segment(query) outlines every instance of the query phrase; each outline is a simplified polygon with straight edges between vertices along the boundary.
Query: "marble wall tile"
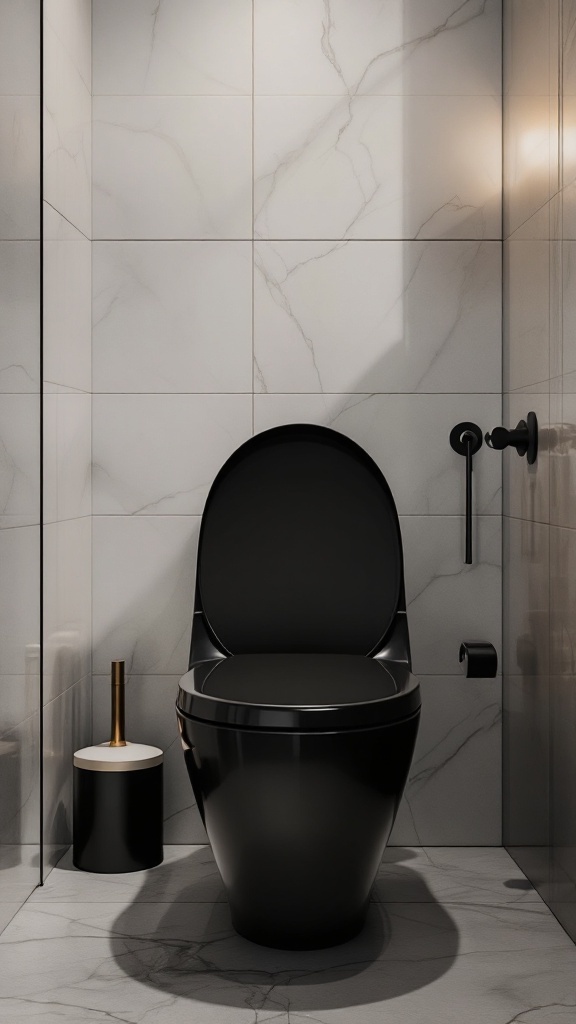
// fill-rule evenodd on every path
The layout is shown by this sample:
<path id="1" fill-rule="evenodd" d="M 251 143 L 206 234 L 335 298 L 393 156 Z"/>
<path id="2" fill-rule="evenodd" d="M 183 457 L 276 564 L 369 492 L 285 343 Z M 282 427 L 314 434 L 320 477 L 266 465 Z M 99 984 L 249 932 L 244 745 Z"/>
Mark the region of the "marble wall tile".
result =
<path id="1" fill-rule="evenodd" d="M 136 517 L 96 516 L 93 523 L 94 553 L 93 572 L 93 670 L 96 674 L 109 673 L 111 659 L 126 659 L 128 671 L 146 674 L 182 674 L 187 670 L 193 605 L 199 517 L 159 516 Z"/>
<path id="2" fill-rule="evenodd" d="M 94 242 L 93 368 L 95 392 L 252 392 L 252 247 L 250 242 L 174 242 Z"/>
<path id="3" fill-rule="evenodd" d="M 92 82 L 92 61 L 91 57 L 92 41 L 91 37 L 92 31 L 92 0 L 44 0 L 44 14 L 46 26 L 51 29 L 58 40 L 62 49 L 70 59 L 77 70 L 85 87 L 90 91 Z"/>
<path id="4" fill-rule="evenodd" d="M 526 458 L 518 455 L 514 448 L 508 448 L 502 453 L 503 482 L 503 503 L 504 513 L 515 518 L 548 523 L 550 516 L 550 483 L 551 461 L 554 457 L 554 450 L 556 443 L 556 428 L 551 424 L 549 384 L 547 380 L 542 384 L 505 395 L 503 403 L 503 423 L 512 428 L 531 411 L 535 412 L 538 420 L 538 455 L 534 465 L 528 465 Z"/>
<path id="5" fill-rule="evenodd" d="M 2 703 L 2 734 L 15 728 L 39 710 L 40 702 L 39 661 L 40 651 L 39 644 L 31 644 L 26 652 L 25 665 L 25 675 L 0 675 L 0 692 Z"/>
<path id="6" fill-rule="evenodd" d="M 45 201 L 44 206 L 44 343 L 44 376 L 46 381 L 89 392 L 91 388 L 91 243 Z"/>
<path id="7" fill-rule="evenodd" d="M 44 199 L 84 234 L 87 238 L 91 238 L 91 102 L 89 69 L 90 39 L 89 3 L 85 0 L 68 0 L 63 4 L 58 0 L 52 0 L 44 9 Z"/>
<path id="8" fill-rule="evenodd" d="M 44 706 L 44 846 L 47 865 L 53 867 L 72 840 L 72 810 L 73 752 L 91 743 L 91 725 L 90 678 L 85 678 L 71 686 Z"/>
<path id="9" fill-rule="evenodd" d="M 254 334 L 256 389 L 261 392 L 383 392 L 501 392 L 500 246 L 496 243 L 443 243 L 353 242 L 335 244 L 314 242 L 259 243 L 256 248 L 255 312 Z"/>
<path id="10" fill-rule="evenodd" d="M 407 788 L 391 838 L 392 845 L 472 845 L 476 844 L 497 845 L 501 844 L 501 680 L 468 680 L 463 677 L 421 676 L 422 700 L 421 723 Z"/>
<path id="11" fill-rule="evenodd" d="M 40 421 L 38 396 L 31 394 L 7 394 L 2 396 L 0 407 L 0 529 L 38 524 L 40 517 L 40 485 L 39 472 L 40 450 Z"/>
<path id="12" fill-rule="evenodd" d="M 569 373 L 551 383 L 551 410 L 557 415 L 551 416 L 550 485 L 550 521 L 556 525 L 571 528 L 576 528 L 576 511 L 574 504 L 576 489 L 576 373 Z"/>
<path id="13" fill-rule="evenodd" d="M 197 94 L 250 95 L 252 87 L 252 5 L 250 0 L 198 0 L 192 4 L 185 0 L 165 0 L 159 5 L 156 0 L 124 0 L 120 5 L 114 0 L 99 0 L 94 4 L 93 21 L 94 43 L 94 95 L 159 95 L 193 95 Z"/>
<path id="14" fill-rule="evenodd" d="M 505 515 L 503 524 L 504 534 L 504 570 L 507 575 L 507 586 L 505 591 L 503 612 L 505 641 L 504 668 L 508 676 L 524 676 L 529 679 L 548 675 L 549 669 L 550 539 L 548 525 L 536 522 L 511 518 Z"/>
<path id="15" fill-rule="evenodd" d="M 0 902 L 8 899 L 24 901 L 38 881 L 39 876 L 37 855 L 40 836 L 40 774 L 38 768 L 41 754 L 40 733 L 40 714 L 38 710 L 12 729 L 4 732 L 0 741 L 0 797 L 2 801 L 2 819 L 0 825 Z M 34 847 L 35 863 L 28 862 L 26 847 Z"/>
<path id="16" fill-rule="evenodd" d="M 415 238 L 457 239 L 500 238 L 500 105 L 494 96 L 397 97 L 261 96 L 255 99 L 254 141 L 255 181 L 255 234 L 267 239 Z"/>
<path id="17" fill-rule="evenodd" d="M 548 866 L 550 835 L 550 677 L 544 674 L 535 676 L 517 674 L 509 676 L 505 681 L 503 710 L 504 730 L 504 744 L 503 749 L 504 771 L 503 803 L 504 809 L 504 845 L 518 849 L 526 846 L 531 853 L 517 858 L 520 865 L 540 892 L 548 882 Z"/>
<path id="18" fill-rule="evenodd" d="M 552 671 L 550 683 L 551 813 L 551 887 L 550 906 L 571 935 L 576 934 L 576 915 L 574 901 L 576 885 L 576 856 L 575 803 L 576 763 L 574 756 L 574 732 L 576 725 L 576 673 L 574 616 L 573 611 L 576 599 L 574 591 L 574 573 L 576 565 L 576 530 L 550 528 L 551 599 L 551 663 Z"/>
<path id="19" fill-rule="evenodd" d="M 550 88 L 550 61 L 552 46 L 558 40 L 553 38 L 553 30 L 557 28 L 552 16 L 556 0 L 507 0 L 503 5 L 504 28 L 504 86 L 506 94 L 538 96 L 546 95 Z"/>
<path id="20" fill-rule="evenodd" d="M 100 239 L 251 238 L 251 100 L 247 97 L 182 97 L 95 97 L 93 102 L 94 178 L 93 204 L 94 237 Z"/>
<path id="21" fill-rule="evenodd" d="M 84 393 L 46 393 L 44 397 L 44 486 L 43 497 L 44 523 L 48 523 L 91 515 L 91 395 Z"/>
<path id="22" fill-rule="evenodd" d="M 93 395 L 93 512 L 98 515 L 200 515 L 209 487 L 223 463 L 252 433 L 252 396 L 241 395 Z"/>
<path id="23" fill-rule="evenodd" d="M 561 374 L 576 375 L 576 300 L 574 293 L 576 286 L 576 241 L 570 240 L 564 240 L 561 245 L 560 260 L 561 278 L 560 285 L 562 300 L 562 355 Z M 572 377 L 568 383 L 572 384 Z M 571 386 L 570 391 L 575 390 Z"/>
<path id="24" fill-rule="evenodd" d="M 512 846 L 546 846 L 549 840 L 549 755 L 549 690 L 550 686 L 549 649 L 550 584 L 549 527 L 540 523 L 506 517 L 504 521 L 503 569 L 506 583 L 503 594 L 504 665 L 505 669 L 504 702 L 504 842 Z M 533 880 L 544 882 L 541 865 Z"/>
<path id="25" fill-rule="evenodd" d="M 40 21 L 39 0 L 0 0 L 0 95 L 39 95 L 40 83 L 38 55 L 40 43 Z"/>
<path id="26" fill-rule="evenodd" d="M 32 241 L 9 241 L 0 243 L 0 393 L 37 393 L 39 389 L 39 361 L 38 357 L 40 320 L 39 301 L 39 276 L 40 266 L 39 243 Z"/>
<path id="27" fill-rule="evenodd" d="M 370 0 L 360 0 L 353 6 L 342 0 L 334 0 L 327 6 L 318 0 L 255 0 L 255 89 L 257 94 L 306 95 L 356 95 L 500 94 L 500 76 L 498 42 L 500 31 L 500 2 L 460 4 L 453 2 L 402 0 L 382 5 Z"/>
<path id="28" fill-rule="evenodd" d="M 87 516 L 44 525 L 44 696 L 46 703 L 89 674 L 91 666 L 91 517 Z"/>
<path id="29" fill-rule="evenodd" d="M 507 99 L 504 117 L 504 237 L 508 237 L 550 200 L 557 187 L 554 180 L 555 152 L 557 145 L 557 134 L 550 97 L 547 93 L 539 96 L 510 95 Z"/>
<path id="30" fill-rule="evenodd" d="M 40 233 L 40 226 L 38 194 L 38 181 L 40 161 L 39 140 L 39 96 L 0 96 L 0 179 L 3 188 L 0 197 L 0 240 L 38 240 Z"/>
<path id="31" fill-rule="evenodd" d="M 500 656 L 501 644 L 501 525 L 499 517 L 481 516 L 475 518 L 473 565 L 464 565 L 464 540 L 465 526 L 463 517 L 425 516 L 404 516 L 400 519 L 404 550 L 407 607 L 414 672 L 418 675 L 458 675 L 460 671 L 458 657 L 461 641 L 480 639 L 494 644 Z"/>
<path id="32" fill-rule="evenodd" d="M 329 426 L 355 440 L 373 457 L 385 475 L 394 496 L 399 515 L 457 515 L 465 512 L 464 472 L 461 459 L 452 451 L 447 440 L 451 429 L 458 421 L 471 420 L 480 423 L 486 431 L 491 422 L 499 420 L 501 401 L 499 395 L 373 395 L 256 395 L 254 404 L 255 430 L 260 431 L 283 423 L 308 422 Z M 501 464 L 484 445 L 474 462 L 476 492 L 475 508 L 478 513 L 500 514 Z"/>
<path id="33" fill-rule="evenodd" d="M 572 611 L 576 603 L 576 530 L 550 527 L 550 664 L 551 676 L 555 678 L 570 677 L 576 672 L 576 625 Z"/>
<path id="34" fill-rule="evenodd" d="M 0 589 L 0 673 L 10 675 L 26 675 L 30 646 L 39 644 L 40 601 L 38 576 L 39 556 L 39 530 L 36 525 L 0 530 L 0 562 L 3 578 L 11 584 Z"/>
<path id="35" fill-rule="evenodd" d="M 186 768 L 177 723 L 175 705 L 178 687 L 179 675 L 163 676 L 131 676 L 127 678 L 126 697 L 126 735 L 131 740 L 159 746 L 164 752 L 164 843 L 207 843 L 207 837 L 199 814 L 197 810 L 193 792 Z M 110 734 L 110 675 L 98 675 L 93 677 L 93 739 L 95 743 L 107 741 Z"/>
<path id="36" fill-rule="evenodd" d="M 546 230 L 546 237 L 533 240 L 508 239 L 504 244 L 504 291 L 506 299 L 504 306 L 504 388 L 511 390 L 548 380 L 550 364 L 550 241 Z"/>

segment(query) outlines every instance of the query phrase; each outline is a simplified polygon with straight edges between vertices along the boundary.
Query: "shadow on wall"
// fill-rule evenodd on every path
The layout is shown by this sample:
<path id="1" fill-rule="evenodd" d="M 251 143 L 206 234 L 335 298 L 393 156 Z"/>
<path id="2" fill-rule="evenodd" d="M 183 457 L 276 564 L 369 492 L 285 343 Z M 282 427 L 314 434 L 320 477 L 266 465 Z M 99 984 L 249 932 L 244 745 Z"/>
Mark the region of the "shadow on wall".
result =
<path id="1" fill-rule="evenodd" d="M 459 951 L 458 931 L 446 909 L 436 902 L 423 879 L 403 863 L 415 855 L 397 847 L 393 870 L 395 883 L 411 892 L 412 903 L 371 904 L 365 929 L 352 941 L 326 950 L 286 951 L 259 946 L 234 933 L 218 872 L 205 850 L 198 850 L 178 862 L 164 864 L 150 872 L 135 901 L 119 915 L 113 927 L 111 945 L 114 958 L 123 972 L 141 983 L 183 999 L 251 1010 L 258 1013 L 306 1012 L 360 1005 L 392 999 L 430 984 L 449 970 Z"/>

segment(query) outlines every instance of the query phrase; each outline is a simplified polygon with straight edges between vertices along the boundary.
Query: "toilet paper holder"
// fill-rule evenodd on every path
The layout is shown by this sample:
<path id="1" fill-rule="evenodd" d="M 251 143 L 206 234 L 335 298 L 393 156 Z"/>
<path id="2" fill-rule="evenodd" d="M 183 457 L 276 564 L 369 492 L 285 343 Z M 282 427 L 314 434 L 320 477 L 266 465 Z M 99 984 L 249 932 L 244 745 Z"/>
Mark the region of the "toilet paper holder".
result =
<path id="1" fill-rule="evenodd" d="M 490 642 L 461 642 L 459 654 L 459 662 L 464 668 L 466 678 L 495 678 L 498 670 L 498 656 L 495 648 Z"/>

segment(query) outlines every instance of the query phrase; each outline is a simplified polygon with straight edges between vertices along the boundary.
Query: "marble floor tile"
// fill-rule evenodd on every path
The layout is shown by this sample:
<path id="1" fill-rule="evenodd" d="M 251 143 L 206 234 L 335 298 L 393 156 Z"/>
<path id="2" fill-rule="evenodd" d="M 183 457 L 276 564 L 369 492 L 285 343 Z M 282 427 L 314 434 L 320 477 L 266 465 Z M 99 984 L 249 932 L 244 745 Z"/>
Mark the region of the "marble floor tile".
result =
<path id="1" fill-rule="evenodd" d="M 273 1019 L 286 1024 L 302 1021 L 412 1024 L 423 1021 L 435 1024 L 483 1024 L 519 1019 L 528 1012 L 531 1022 L 568 1021 L 576 1006 L 573 983 L 576 949 L 543 904 L 501 905 L 432 902 L 371 905 L 366 927 L 355 940 L 328 950 L 294 952 L 267 949 L 248 942 L 232 932 L 227 904 L 142 903 L 28 903 L 14 918 L 0 938 L 3 971 L 0 987 L 2 1021 L 41 1020 L 45 1024 L 114 1020 L 163 1024 L 248 1022 L 254 1024 Z"/>
<path id="2" fill-rule="evenodd" d="M 502 847 L 411 847 L 391 846 L 385 852 L 373 890 L 372 901 L 382 903 L 402 903 L 443 901 L 478 904 L 540 903 L 540 898 L 512 859 Z M 71 851 L 67 852 L 41 888 L 30 896 L 30 903 L 168 903 L 176 900 L 181 903 L 225 903 L 224 890 L 209 845 L 164 845 L 164 864 L 147 872 L 116 874 L 83 873 L 73 868 Z"/>
<path id="3" fill-rule="evenodd" d="M 573 980 L 576 963 L 576 948 L 503 848 L 388 848 L 379 873 L 365 929 L 354 941 L 326 950 L 291 952 L 256 946 L 234 933 L 210 849 L 205 846 L 167 846 L 164 863 L 151 871 L 121 875 L 99 875 L 74 871 L 69 852 L 0 935 L 0 1021 L 40 1020 L 45 1024 L 121 1021 L 131 1024 L 261 1024 L 272 1019 L 282 1024 L 352 1024 L 501 1024 L 515 1020 L 538 1024 L 567 1024 L 575 1019 L 576 1003 Z"/>

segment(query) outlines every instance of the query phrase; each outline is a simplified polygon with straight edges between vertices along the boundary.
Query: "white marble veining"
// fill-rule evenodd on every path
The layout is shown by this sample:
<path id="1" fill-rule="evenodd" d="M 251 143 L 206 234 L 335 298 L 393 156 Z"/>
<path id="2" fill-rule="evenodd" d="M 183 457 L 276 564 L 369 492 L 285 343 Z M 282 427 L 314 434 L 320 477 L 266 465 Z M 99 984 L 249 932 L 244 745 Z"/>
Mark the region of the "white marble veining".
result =
<path id="1" fill-rule="evenodd" d="M 500 234 L 500 105 L 494 96 L 434 96 L 401 97 L 261 96 L 255 98 L 254 142 L 255 178 L 255 234 L 262 239 L 467 239 L 498 238 Z"/>
<path id="2" fill-rule="evenodd" d="M 357 393 L 424 392 L 500 392 L 500 246 L 496 243 L 416 243 L 351 241 L 346 243 L 311 242 L 257 243 L 256 252 L 254 347 L 255 351 L 255 388 L 262 393 L 351 392 Z"/>
<path id="3" fill-rule="evenodd" d="M 463 4 L 455 0 L 395 0 L 382 4 L 375 0 L 357 0 L 352 6 L 345 0 L 256 0 L 254 7 L 255 20 L 255 90 L 257 94 L 317 95 L 456 94 L 498 95 L 501 87 L 498 50 L 495 45 L 500 33 L 500 0 L 474 0 Z"/>
<path id="4" fill-rule="evenodd" d="M 248 394 L 235 396 L 217 395 L 93 395 L 93 513 L 99 515 L 201 515 L 209 487 L 221 466 L 237 447 L 252 435 L 252 397 Z"/>
<path id="5" fill-rule="evenodd" d="M 93 561 L 93 672 L 109 673 L 111 659 L 126 659 L 128 672 L 183 674 L 187 669 L 193 604 L 197 541 L 200 518 L 192 516 L 95 516 L 93 524 L 93 549 L 97 554 Z"/>
<path id="6" fill-rule="evenodd" d="M 252 247 L 250 242 L 133 242 L 96 242 L 93 248 L 93 384 L 95 392 L 217 392 L 252 392 Z"/>
<path id="7" fill-rule="evenodd" d="M 164 842 L 169 843 L 206 843 L 206 834 L 196 807 L 193 791 L 187 773 L 177 723 L 175 707 L 179 679 L 179 675 L 147 676 L 128 675 L 127 679 L 126 700 L 126 722 L 127 736 L 160 747 L 164 752 Z M 110 674 L 93 676 L 93 742 L 104 742 L 110 736 Z"/>
<path id="8" fill-rule="evenodd" d="M 34 95 L 12 96 L 0 95 L 0 178 L 2 189 L 0 196 L 0 240 L 37 240 L 40 235 L 40 222 L 38 206 L 38 180 L 40 160 L 39 143 L 39 97 Z"/>
<path id="9" fill-rule="evenodd" d="M 44 377 L 46 381 L 88 392 L 91 390 L 91 242 L 46 202 L 44 206 L 44 242 L 43 263 L 44 285 L 43 306 L 44 336 L 43 341 Z"/>
<path id="10" fill-rule="evenodd" d="M 404 550 L 407 610 L 410 627 L 413 668 L 417 675 L 437 674 L 459 675 L 458 655 L 461 641 L 479 639 L 493 643 L 499 653 L 501 645 L 501 524 L 498 516 L 479 516 L 475 518 L 473 541 L 473 565 L 464 565 L 465 517 L 427 516 L 404 516 L 400 519 Z"/>
<path id="11" fill-rule="evenodd" d="M 248 942 L 233 933 L 207 848 L 200 847 L 169 848 L 163 866 L 130 876 L 101 876 L 73 871 L 68 856 L 5 929 L 0 942 L 5 969 L 0 984 L 6 1020 L 39 1019 L 48 1024 L 119 1019 L 136 1024 L 152 1019 L 158 1024 L 183 1024 L 196 1019 L 209 1024 L 318 1021 L 324 1024 L 369 1024 L 390 1019 L 397 1024 L 466 1022 L 482 1024 L 531 1018 L 537 1024 L 571 1021 L 576 1003 L 573 987 L 576 949 L 550 913 L 534 895 L 510 858 L 502 850 L 388 849 L 374 894 L 386 900 L 371 905 L 365 930 L 353 941 L 327 950 L 295 952 L 268 949 Z"/>
<path id="12" fill-rule="evenodd" d="M 252 0 L 194 0 L 123 0 L 122 5 L 113 0 L 99 0 L 94 4 L 93 17 L 94 48 L 93 87 L 94 95 L 153 95 L 157 94 L 192 95 L 197 94 L 250 95 L 252 86 Z"/>
<path id="13" fill-rule="evenodd" d="M 87 238 L 91 238 L 91 104 L 90 81 L 90 3 L 86 0 L 49 0 L 44 9 L 44 199 L 84 234 Z"/>
<path id="14" fill-rule="evenodd" d="M 89 516 L 44 525 L 44 701 L 49 701 L 91 672 L 91 520 Z"/>
<path id="15" fill-rule="evenodd" d="M 499 420 L 501 400 L 499 395 L 367 394 L 281 395 L 256 395 L 254 409 L 256 432 L 286 423 L 309 422 L 328 426 L 352 438 L 374 458 L 390 485 L 400 515 L 442 515 L 464 514 L 465 491 L 461 460 L 445 442 L 454 423 L 465 420 L 486 423 Z M 500 508 L 501 467 L 484 446 L 476 457 L 474 465 L 476 490 L 475 511 L 498 515 Z M 438 444 L 423 444 L 423 437 L 438 437 Z"/>
<path id="16" fill-rule="evenodd" d="M 95 97 L 93 103 L 93 231 L 96 239 L 251 238 L 251 101 L 249 97 L 198 96 L 172 97 Z"/>
<path id="17" fill-rule="evenodd" d="M 462 674 L 450 676 L 421 676 L 422 708 L 419 732 L 408 783 L 391 839 L 396 845 L 435 844 L 473 845 L 482 843 L 496 845 L 501 842 L 501 679 L 468 680 Z"/>
<path id="18" fill-rule="evenodd" d="M 0 243 L 0 393 L 39 392 L 39 360 L 38 356 L 40 323 L 39 292 L 39 274 L 40 266 L 39 243 L 34 241 L 9 241 Z"/>

